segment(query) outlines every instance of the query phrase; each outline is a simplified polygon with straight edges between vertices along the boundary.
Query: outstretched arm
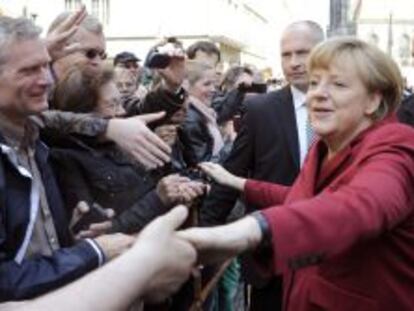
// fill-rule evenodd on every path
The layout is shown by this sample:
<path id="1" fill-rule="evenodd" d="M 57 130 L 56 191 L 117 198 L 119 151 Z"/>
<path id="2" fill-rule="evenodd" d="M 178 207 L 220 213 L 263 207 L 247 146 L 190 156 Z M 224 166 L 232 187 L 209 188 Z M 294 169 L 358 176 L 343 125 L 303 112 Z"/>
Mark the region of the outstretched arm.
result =
<path id="1" fill-rule="evenodd" d="M 57 305 L 61 311 L 77 310 L 82 311 L 95 309 L 104 310 L 124 310 L 136 299 L 155 301 L 160 301 L 179 289 L 180 285 L 188 279 L 196 259 L 196 252 L 190 243 L 178 237 L 175 231 L 184 221 L 188 214 L 187 209 L 182 206 L 176 208 L 166 215 L 157 219 L 145 228 L 138 238 L 134 246 L 126 253 L 95 272 L 55 292 L 39 298 L 34 301 L 13 306 L 9 305 L 7 310 L 22 310 L 29 311 L 54 309 Z M 110 279 L 111 285 L 107 286 Z"/>

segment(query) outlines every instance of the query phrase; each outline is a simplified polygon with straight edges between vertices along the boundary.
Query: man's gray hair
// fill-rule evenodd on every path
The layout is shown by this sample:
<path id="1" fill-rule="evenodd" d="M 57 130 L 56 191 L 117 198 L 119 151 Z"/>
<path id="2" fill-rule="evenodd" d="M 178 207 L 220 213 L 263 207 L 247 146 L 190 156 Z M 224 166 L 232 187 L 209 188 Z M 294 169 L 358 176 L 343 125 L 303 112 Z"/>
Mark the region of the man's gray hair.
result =
<path id="1" fill-rule="evenodd" d="M 35 25 L 32 20 L 25 18 L 14 18 L 6 16 L 0 16 L 0 66 L 6 62 L 8 49 L 9 51 L 10 44 L 16 41 L 21 41 L 34 39 L 38 39 L 41 33 L 41 28 Z"/>
<path id="2" fill-rule="evenodd" d="M 97 34 L 102 34 L 103 32 L 103 26 L 99 20 L 94 16 L 88 14 L 80 24 L 80 28 L 81 27 L 90 32 Z M 54 30 L 67 18 L 74 13 L 67 11 L 61 13 L 54 19 L 49 27 L 48 32 L 49 33 Z"/>
<path id="3" fill-rule="evenodd" d="M 315 42 L 320 42 L 325 40 L 325 36 L 324 31 L 321 26 L 317 23 L 313 21 L 309 20 L 300 20 L 302 21 L 297 21 L 292 23 L 288 25 L 285 31 L 287 30 L 294 29 L 298 27 L 305 27 L 309 29 L 312 33 L 314 37 Z"/>

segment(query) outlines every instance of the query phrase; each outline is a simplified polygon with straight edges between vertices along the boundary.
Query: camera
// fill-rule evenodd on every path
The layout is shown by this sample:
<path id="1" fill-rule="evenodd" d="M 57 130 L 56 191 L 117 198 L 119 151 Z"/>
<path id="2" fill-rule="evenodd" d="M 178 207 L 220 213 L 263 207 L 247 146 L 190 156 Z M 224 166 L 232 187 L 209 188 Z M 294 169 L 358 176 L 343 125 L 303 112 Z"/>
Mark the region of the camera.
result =
<path id="1" fill-rule="evenodd" d="M 151 69 L 164 69 L 169 66 L 172 57 L 177 57 L 176 54 L 177 48 L 183 54 L 181 58 L 184 58 L 184 52 L 182 44 L 177 38 L 173 37 L 168 37 L 164 42 L 160 43 L 152 48 L 147 55 L 145 62 L 145 66 Z"/>
<path id="2" fill-rule="evenodd" d="M 267 85 L 263 83 L 252 83 L 251 85 L 247 85 L 243 83 L 239 85 L 239 90 L 246 93 L 255 93 L 262 94 L 267 92 Z"/>
<path id="3" fill-rule="evenodd" d="M 167 68 L 170 62 L 170 57 L 169 55 L 160 53 L 158 49 L 156 48 L 149 52 L 145 61 L 145 66 L 152 69 L 162 69 Z"/>

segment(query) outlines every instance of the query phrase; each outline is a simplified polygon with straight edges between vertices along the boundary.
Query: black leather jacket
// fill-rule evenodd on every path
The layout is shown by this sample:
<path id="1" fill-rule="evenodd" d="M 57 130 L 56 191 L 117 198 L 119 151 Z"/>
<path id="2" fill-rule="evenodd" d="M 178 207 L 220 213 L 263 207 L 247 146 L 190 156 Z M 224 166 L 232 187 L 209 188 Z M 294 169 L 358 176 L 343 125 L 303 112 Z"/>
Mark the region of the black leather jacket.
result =
<path id="1" fill-rule="evenodd" d="M 206 124 L 206 121 L 203 115 L 195 108 L 191 104 L 189 106 L 186 119 L 183 125 L 183 129 L 181 137 L 182 142 L 185 146 L 184 153 L 184 157 L 186 162 L 190 167 L 196 165 L 200 162 L 207 161 L 211 160 L 212 156 L 213 148 L 213 138 L 210 133 Z"/>
<path id="2" fill-rule="evenodd" d="M 137 232 L 151 220 L 168 209 L 162 203 L 155 192 L 156 181 L 147 173 L 134 164 L 111 144 L 99 144 L 71 136 L 65 139 L 60 139 L 58 144 L 51 149 L 51 157 L 57 173 L 58 181 L 63 193 L 64 200 L 69 209 L 73 209 L 79 201 L 85 201 L 90 204 L 97 203 L 104 208 L 110 208 L 114 210 L 117 216 L 113 219 L 113 231 L 130 232 Z M 136 210 L 131 213 L 126 213 L 131 209 Z"/>

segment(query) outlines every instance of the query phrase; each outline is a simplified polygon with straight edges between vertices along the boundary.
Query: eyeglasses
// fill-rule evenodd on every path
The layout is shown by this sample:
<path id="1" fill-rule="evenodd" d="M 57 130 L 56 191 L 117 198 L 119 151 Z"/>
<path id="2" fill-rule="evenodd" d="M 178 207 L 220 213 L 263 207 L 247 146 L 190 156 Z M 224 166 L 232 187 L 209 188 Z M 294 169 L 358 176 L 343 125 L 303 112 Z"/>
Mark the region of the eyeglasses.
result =
<path id="1" fill-rule="evenodd" d="M 105 60 L 107 58 L 107 54 L 103 51 L 101 51 L 94 49 L 87 49 L 89 50 L 85 50 L 85 53 L 84 51 L 86 57 L 91 60 L 95 59 L 98 55 L 99 56 L 101 60 Z"/>

